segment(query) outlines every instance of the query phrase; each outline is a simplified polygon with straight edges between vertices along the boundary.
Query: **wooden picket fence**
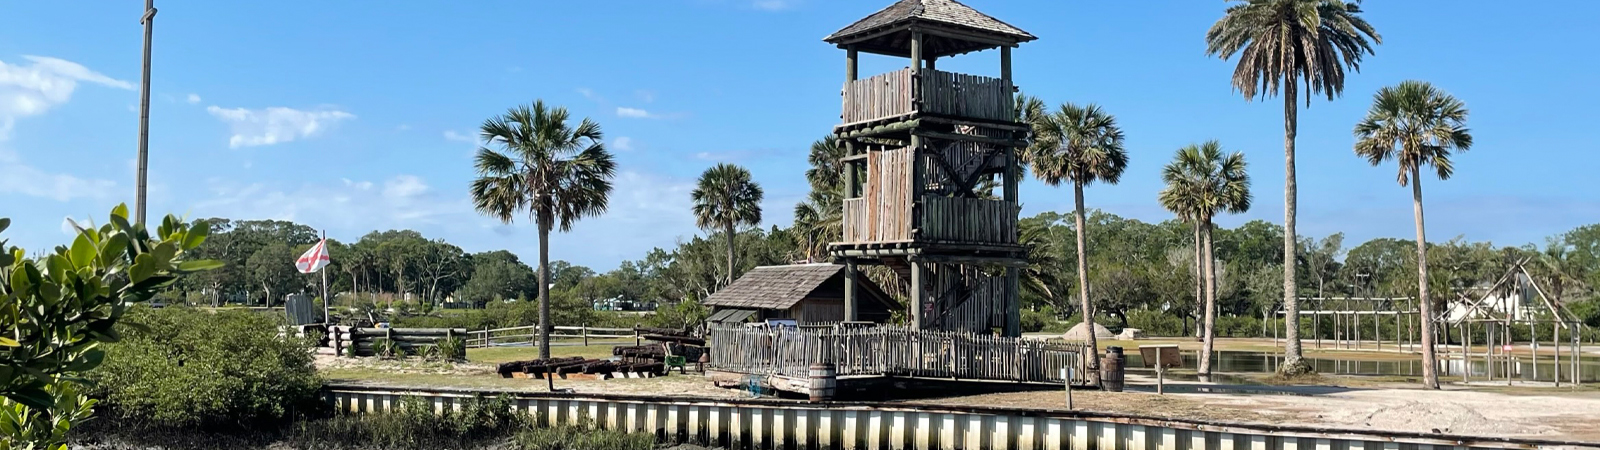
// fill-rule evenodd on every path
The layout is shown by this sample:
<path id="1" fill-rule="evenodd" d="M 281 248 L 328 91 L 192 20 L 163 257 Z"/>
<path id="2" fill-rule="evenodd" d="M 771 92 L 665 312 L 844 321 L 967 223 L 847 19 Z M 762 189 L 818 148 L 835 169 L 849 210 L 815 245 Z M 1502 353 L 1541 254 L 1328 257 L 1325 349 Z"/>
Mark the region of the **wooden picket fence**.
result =
<path id="1" fill-rule="evenodd" d="M 829 329 L 727 325 L 714 325 L 709 329 L 710 365 L 714 369 L 744 373 L 807 377 L 810 365 L 817 363 L 834 363 L 839 376 L 867 375 L 1061 384 L 1068 381 L 1062 377 L 1065 368 L 1072 385 L 1088 386 L 1087 366 L 1081 356 L 1087 353 L 1083 343 L 1004 337 L 956 331 L 920 330 L 894 326 L 862 327 L 837 327 Z"/>
<path id="2" fill-rule="evenodd" d="M 467 333 L 466 344 L 467 348 L 475 348 L 505 346 L 536 346 L 539 340 L 538 326 L 523 326 L 496 329 L 474 330 Z M 558 342 L 574 344 L 580 342 L 587 347 L 592 340 L 613 341 L 631 339 L 639 341 L 641 333 L 631 328 L 603 328 L 584 326 L 553 326 L 550 335 L 553 343 Z"/>

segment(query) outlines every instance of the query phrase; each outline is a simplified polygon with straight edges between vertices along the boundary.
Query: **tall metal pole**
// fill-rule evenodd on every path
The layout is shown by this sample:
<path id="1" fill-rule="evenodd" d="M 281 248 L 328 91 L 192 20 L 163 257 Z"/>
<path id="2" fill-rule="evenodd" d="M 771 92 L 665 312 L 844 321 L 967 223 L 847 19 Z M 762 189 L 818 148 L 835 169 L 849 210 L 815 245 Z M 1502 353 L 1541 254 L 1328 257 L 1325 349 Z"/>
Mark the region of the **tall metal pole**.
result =
<path id="1" fill-rule="evenodd" d="M 331 324 L 330 306 L 332 299 L 328 296 L 327 269 L 325 266 L 321 271 L 321 284 L 322 298 L 324 305 L 325 312 L 324 321 L 325 324 Z M 329 252 L 326 242 L 326 233 L 324 229 L 322 232 L 322 243 L 324 252 Z"/>
<path id="2" fill-rule="evenodd" d="M 151 48 L 153 25 L 153 20 L 157 11 L 153 5 L 153 0 L 146 0 L 144 12 L 141 19 L 144 30 L 141 90 L 139 139 L 138 146 L 137 179 L 136 210 L 136 223 L 143 225 L 146 221 L 147 209 L 146 195 L 147 187 L 149 112 L 150 96 Z"/>

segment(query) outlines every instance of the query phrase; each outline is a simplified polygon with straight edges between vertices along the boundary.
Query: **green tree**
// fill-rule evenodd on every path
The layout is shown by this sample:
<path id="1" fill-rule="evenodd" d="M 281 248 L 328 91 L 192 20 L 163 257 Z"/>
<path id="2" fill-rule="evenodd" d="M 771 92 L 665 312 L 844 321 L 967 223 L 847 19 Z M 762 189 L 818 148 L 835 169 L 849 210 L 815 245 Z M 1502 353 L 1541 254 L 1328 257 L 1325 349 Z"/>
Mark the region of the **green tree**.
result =
<path id="1" fill-rule="evenodd" d="M 1242 213 L 1248 211 L 1251 203 L 1250 182 L 1243 154 L 1238 152 L 1225 155 L 1219 142 L 1213 140 L 1200 144 L 1187 146 L 1177 151 L 1173 161 L 1163 168 L 1162 177 L 1167 186 L 1159 193 L 1159 200 L 1165 208 L 1194 223 L 1199 230 L 1202 271 L 1204 282 L 1203 344 L 1197 374 L 1210 375 L 1215 335 L 1215 319 L 1217 304 L 1217 281 L 1212 237 L 1213 219 L 1218 212 Z"/>
<path id="2" fill-rule="evenodd" d="M 306 286 L 306 278 L 295 269 L 294 264 L 299 255 L 287 244 L 281 242 L 269 244 L 259 249 L 250 256 L 245 265 L 245 270 L 252 285 L 261 289 L 266 306 L 271 306 L 274 298 L 279 298 L 290 293 L 302 291 Z"/>
<path id="3" fill-rule="evenodd" d="M 585 118 L 575 128 L 568 124 L 569 112 L 563 107 L 548 108 L 541 100 L 530 105 L 512 108 L 504 114 L 489 119 L 480 127 L 481 137 L 490 146 L 498 146 L 498 150 L 485 147 L 479 149 L 474 162 L 478 177 L 473 181 L 470 191 L 476 210 L 510 224 L 516 214 L 526 210 L 538 228 L 539 250 L 540 358 L 549 358 L 549 235 L 552 230 L 569 231 L 579 219 L 603 214 L 607 207 L 615 170 L 613 158 L 603 145 L 603 134 L 598 124 Z"/>
<path id="4" fill-rule="evenodd" d="M 1454 171 L 1450 158 L 1452 151 L 1466 152 L 1472 144 L 1472 137 L 1465 125 L 1468 113 L 1464 103 L 1426 82 L 1405 81 L 1396 86 L 1382 88 L 1375 94 L 1372 106 L 1367 115 L 1353 130 L 1358 140 L 1354 152 L 1376 166 L 1388 160 L 1395 160 L 1399 168 L 1398 182 L 1402 187 L 1410 183 L 1416 226 L 1418 276 L 1427 278 L 1427 257 L 1420 173 L 1423 166 L 1431 166 L 1440 180 L 1448 180 Z M 1423 320 L 1421 328 L 1423 352 L 1423 383 L 1426 388 L 1438 389 L 1435 357 L 1433 320 Z M 1425 318 L 1435 317 L 1427 283 L 1418 283 L 1420 314 Z"/>
<path id="5" fill-rule="evenodd" d="M 174 286 L 181 276 L 219 267 L 220 261 L 186 259 L 205 241 L 210 227 L 202 223 L 188 224 L 168 215 L 154 231 L 129 223 L 126 204 L 114 208 L 107 223 L 99 228 L 82 229 L 69 246 L 60 246 L 33 261 L 26 258 L 26 250 L 0 243 L 0 312 L 0 329 L 7 330 L 0 343 L 6 350 L 0 353 L 0 394 L 0 449 L 65 449 L 65 437 L 75 424 L 88 419 L 96 402 L 81 394 L 83 374 L 100 366 L 106 357 L 102 344 L 121 340 L 117 326 L 131 306 L 148 301 L 159 292 Z M 10 219 L 0 218 L 0 232 L 9 227 Z"/>
<path id="6" fill-rule="evenodd" d="M 498 251 L 476 254 L 473 258 L 472 275 L 457 294 L 458 300 L 470 303 L 476 306 L 485 306 L 491 303 L 526 296 L 530 294 L 537 295 L 537 276 L 534 271 L 508 252 Z"/>
<path id="7" fill-rule="evenodd" d="M 753 181 L 749 171 L 736 165 L 722 163 L 706 170 L 699 179 L 697 186 L 690 194 L 694 203 L 693 211 L 698 227 L 708 230 L 722 230 L 727 238 L 727 273 L 726 284 L 731 284 L 735 277 L 735 249 L 736 227 L 740 225 L 757 226 L 761 219 L 761 202 L 764 194 L 760 186 Z"/>
<path id="8" fill-rule="evenodd" d="M 1083 188 L 1097 181 L 1116 185 L 1128 163 L 1128 156 L 1124 148 L 1124 134 L 1117 125 L 1113 116 L 1094 104 L 1081 106 L 1065 102 L 1055 113 L 1041 115 L 1031 123 L 1033 138 L 1025 152 L 1025 157 L 1038 179 L 1052 186 L 1068 183 L 1072 184 L 1074 197 L 1078 269 L 1079 293 L 1085 325 L 1088 329 L 1088 345 L 1094 355 L 1098 355 L 1098 344 L 1094 335 L 1094 313 L 1089 293 Z M 1091 356 L 1089 372 L 1091 383 L 1098 384 L 1098 356 Z"/>
<path id="9" fill-rule="evenodd" d="M 1372 43 L 1382 43 L 1381 36 L 1360 15 L 1359 0 L 1238 0 L 1206 33 L 1207 53 L 1226 60 L 1238 54 L 1239 60 L 1231 80 L 1231 85 L 1248 100 L 1264 99 L 1283 90 L 1285 134 L 1285 210 L 1283 256 L 1284 282 L 1283 298 L 1288 323 L 1298 323 L 1297 283 L 1295 278 L 1297 191 L 1295 165 L 1295 142 L 1297 131 L 1297 88 L 1302 82 L 1307 89 L 1304 94 L 1308 107 L 1313 94 L 1324 93 L 1330 101 L 1343 92 L 1346 66 L 1357 71 L 1363 55 L 1373 53 Z M 1312 371 L 1304 360 L 1297 327 L 1288 327 L 1282 372 L 1292 374 Z"/>

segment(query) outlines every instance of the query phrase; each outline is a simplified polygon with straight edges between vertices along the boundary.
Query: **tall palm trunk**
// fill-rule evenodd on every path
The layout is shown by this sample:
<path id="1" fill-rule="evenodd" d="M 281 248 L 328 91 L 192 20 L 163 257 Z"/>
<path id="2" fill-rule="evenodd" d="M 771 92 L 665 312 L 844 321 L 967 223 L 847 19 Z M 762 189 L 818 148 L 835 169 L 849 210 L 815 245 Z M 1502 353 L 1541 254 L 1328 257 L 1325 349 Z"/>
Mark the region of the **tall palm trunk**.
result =
<path id="1" fill-rule="evenodd" d="M 1205 301 L 1204 278 L 1204 269 L 1203 264 L 1204 258 L 1200 222 L 1196 220 L 1193 227 L 1194 259 L 1195 309 L 1196 313 L 1195 317 L 1197 321 L 1195 330 L 1195 337 L 1204 338 L 1202 321 L 1206 313 L 1202 308 Z"/>
<path id="2" fill-rule="evenodd" d="M 539 312 L 539 359 L 550 359 L 550 314 L 549 305 L 550 301 L 549 242 L 549 234 L 554 222 L 551 214 L 547 212 L 541 212 L 538 217 L 539 249 L 539 283 L 538 290 Z"/>
<path id="3" fill-rule="evenodd" d="M 1203 249 L 1204 305 L 1203 342 L 1197 374 L 1210 376 L 1211 370 L 1215 336 L 1216 294 L 1216 282 L 1212 243 L 1211 219 L 1207 218 L 1198 222 L 1203 241 Z"/>
<path id="4" fill-rule="evenodd" d="M 731 221 L 725 225 L 725 230 L 727 237 L 727 285 L 731 285 L 734 280 L 735 266 L 734 268 L 735 256 L 735 228 L 733 222 Z"/>
<path id="5" fill-rule="evenodd" d="M 1414 166 L 1411 170 L 1411 179 L 1413 194 L 1414 215 L 1416 223 L 1419 284 L 1419 302 L 1421 325 L 1423 383 L 1426 388 L 1435 389 L 1439 388 L 1435 350 L 1435 328 L 1432 309 L 1428 288 L 1426 244 L 1422 195 L 1420 184 L 1419 168 Z"/>
<path id="6" fill-rule="evenodd" d="M 1081 312 L 1087 336 L 1087 344 L 1091 352 L 1088 356 L 1088 369 L 1087 380 L 1094 385 L 1100 385 L 1100 366 L 1097 337 L 1095 332 L 1094 313 L 1089 296 L 1089 290 L 1087 270 L 1087 257 L 1083 185 L 1079 182 L 1074 182 L 1076 237 L 1078 263 L 1077 267 L 1081 305 Z"/>
<path id="7" fill-rule="evenodd" d="M 1284 85 L 1285 115 L 1285 158 L 1286 164 L 1284 243 L 1284 284 L 1283 301 L 1285 308 L 1285 358 L 1281 371 L 1288 374 L 1297 374 L 1307 372 L 1311 369 L 1302 359 L 1302 348 L 1299 336 L 1299 308 L 1297 296 L 1296 269 L 1296 233 L 1297 191 L 1295 161 L 1295 142 L 1297 131 L 1297 112 L 1295 79 L 1291 76 Z"/>

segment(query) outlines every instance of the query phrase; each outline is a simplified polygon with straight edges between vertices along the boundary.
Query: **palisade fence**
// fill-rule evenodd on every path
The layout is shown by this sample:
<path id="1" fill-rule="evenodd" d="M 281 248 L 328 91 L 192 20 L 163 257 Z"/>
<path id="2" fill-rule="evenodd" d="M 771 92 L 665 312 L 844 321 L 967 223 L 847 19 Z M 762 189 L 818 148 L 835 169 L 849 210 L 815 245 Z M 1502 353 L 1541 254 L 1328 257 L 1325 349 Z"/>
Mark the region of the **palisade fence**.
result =
<path id="1" fill-rule="evenodd" d="M 466 347 L 471 348 L 511 346 L 536 346 L 539 340 L 538 325 L 495 329 L 475 330 L 468 332 L 466 339 Z M 631 328 L 604 328 L 584 326 L 552 326 L 550 336 L 553 344 L 557 343 L 589 345 L 591 340 L 614 341 L 633 339 L 636 345 L 640 338 L 639 332 Z"/>
<path id="2" fill-rule="evenodd" d="M 865 375 L 1064 384 L 1063 369 L 1070 369 L 1071 385 L 1088 386 L 1085 361 L 1086 345 L 1080 343 L 1004 337 L 955 331 L 917 330 L 898 326 L 817 328 L 755 327 L 736 325 L 714 325 L 709 328 L 710 368 L 741 373 L 807 377 L 811 364 L 833 363 L 839 376 Z"/>

